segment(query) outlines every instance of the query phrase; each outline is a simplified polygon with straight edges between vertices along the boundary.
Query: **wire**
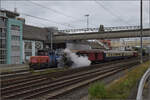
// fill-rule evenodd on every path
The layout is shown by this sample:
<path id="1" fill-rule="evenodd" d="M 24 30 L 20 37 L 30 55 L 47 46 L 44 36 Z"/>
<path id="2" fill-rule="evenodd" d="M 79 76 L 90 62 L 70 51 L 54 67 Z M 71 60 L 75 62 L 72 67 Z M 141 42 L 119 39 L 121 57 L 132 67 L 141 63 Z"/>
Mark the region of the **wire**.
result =
<path id="1" fill-rule="evenodd" d="M 53 23 L 58 24 L 63 26 L 72 27 L 70 28 L 75 28 L 75 27 L 67 23 L 60 23 L 49 19 L 43 18 L 37 16 L 29 15 L 31 14 L 21 13 L 20 11 L 20 14 L 30 17 L 42 20 Z M 8 10 L 4 8 L 2 8 L 5 10 Z"/>
<path id="2" fill-rule="evenodd" d="M 114 8 L 110 7 L 108 8 L 113 9 L 115 10 L 115 13 L 118 13 L 114 15 L 118 16 L 116 15 L 118 15 L 119 19 L 121 16 L 122 15 L 124 14 L 120 13 L 114 9 Z M 105 5 L 104 1 L 101 1 L 101 3 L 103 3 Z M 121 20 L 126 21 L 122 19 L 121 19 Z M 105 8 L 107 6 L 106 4 Z M 127 20 L 126 22 L 128 23 Z M 126 15 L 128 15 L 127 13 Z M 126 16 L 126 18 L 127 18 L 127 17 Z"/>
<path id="3" fill-rule="evenodd" d="M 33 22 L 28 22 L 30 23 L 26 25 L 31 25 L 38 27 L 40 27 L 37 25 L 40 25 L 42 27 L 47 27 L 46 24 L 40 23 L 41 22 L 31 21 Z M 31 23 L 32 23 L 33 24 L 31 24 Z"/>
<path id="4" fill-rule="evenodd" d="M 31 0 L 27 0 L 29 1 L 33 4 L 42 8 L 44 8 L 52 11 L 53 12 L 64 16 L 67 17 L 78 20 L 80 19 L 77 18 L 69 15 L 68 15 L 59 11 L 45 6 L 38 3 L 32 2 Z M 81 21 L 82 21 L 84 20 L 80 20 Z"/>
<path id="5" fill-rule="evenodd" d="M 96 0 L 95 1 L 96 3 L 105 10 L 115 17 L 119 19 L 119 20 L 124 22 L 125 23 L 129 24 L 129 23 L 122 19 L 117 15 L 115 14 L 107 8 L 102 4 Z"/>
<path id="6" fill-rule="evenodd" d="M 33 4 L 42 8 L 46 8 L 45 9 L 53 11 L 53 12 L 64 16 L 67 17 L 74 19 L 76 20 L 72 22 L 79 21 L 83 21 L 81 22 L 85 23 L 85 20 L 82 20 L 77 18 L 73 16 L 67 15 L 59 11 L 45 6 L 38 3 L 32 2 L 31 0 L 27 0 L 29 1 Z"/>
<path id="7" fill-rule="evenodd" d="M 56 23 L 54 24 L 59 24 L 63 26 L 72 27 L 70 28 L 74 28 L 76 27 L 69 25 L 71 24 L 60 23 L 49 19 L 43 18 L 36 16 L 31 15 L 24 13 L 20 13 L 20 14 L 30 17 L 42 20 L 49 22 Z"/>

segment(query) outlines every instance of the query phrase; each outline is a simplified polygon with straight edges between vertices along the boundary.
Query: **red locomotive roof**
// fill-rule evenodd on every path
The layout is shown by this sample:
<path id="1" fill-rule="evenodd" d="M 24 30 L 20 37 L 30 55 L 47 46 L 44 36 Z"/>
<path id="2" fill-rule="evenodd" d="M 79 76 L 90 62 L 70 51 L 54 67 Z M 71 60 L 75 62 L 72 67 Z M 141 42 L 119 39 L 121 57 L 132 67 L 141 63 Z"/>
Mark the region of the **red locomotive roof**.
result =
<path id="1" fill-rule="evenodd" d="M 50 60 L 49 56 L 31 56 L 30 59 L 30 63 L 46 63 L 50 61 Z"/>

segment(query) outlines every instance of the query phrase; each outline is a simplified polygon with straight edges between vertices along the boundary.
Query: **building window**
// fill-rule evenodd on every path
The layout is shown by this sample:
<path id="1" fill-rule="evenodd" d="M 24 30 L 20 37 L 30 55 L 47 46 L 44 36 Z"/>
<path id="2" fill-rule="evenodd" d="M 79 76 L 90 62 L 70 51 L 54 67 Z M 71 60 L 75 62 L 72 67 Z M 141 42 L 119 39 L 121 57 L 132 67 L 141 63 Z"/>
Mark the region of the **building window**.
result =
<path id="1" fill-rule="evenodd" d="M 20 36 L 18 36 L 12 35 L 11 39 L 16 41 L 20 41 Z"/>
<path id="2" fill-rule="evenodd" d="M 20 46 L 12 46 L 12 51 L 16 51 L 20 50 Z"/>
<path id="3" fill-rule="evenodd" d="M 4 29 L 0 29 L 0 37 L 6 37 L 6 34 Z"/>
<path id="4" fill-rule="evenodd" d="M 25 56 L 32 56 L 32 52 L 25 52 Z"/>
<path id="5" fill-rule="evenodd" d="M 31 51 L 32 47 L 32 42 L 25 42 L 25 49 L 28 49 L 26 50 L 30 49 Z"/>
<path id="6" fill-rule="evenodd" d="M 11 30 L 15 30 L 20 31 L 20 27 L 16 25 L 12 25 L 11 28 Z"/>

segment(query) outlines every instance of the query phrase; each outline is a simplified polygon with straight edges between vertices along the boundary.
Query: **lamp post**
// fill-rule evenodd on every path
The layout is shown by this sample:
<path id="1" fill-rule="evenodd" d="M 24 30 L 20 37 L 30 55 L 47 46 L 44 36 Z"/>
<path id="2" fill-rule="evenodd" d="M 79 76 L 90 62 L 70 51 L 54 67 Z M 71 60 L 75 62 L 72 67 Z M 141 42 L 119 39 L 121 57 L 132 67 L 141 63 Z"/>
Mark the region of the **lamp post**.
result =
<path id="1" fill-rule="evenodd" d="M 143 47 L 142 41 L 143 33 L 143 4 L 142 0 L 140 2 L 140 38 L 141 52 L 141 57 L 140 62 L 143 63 L 143 49 L 142 51 Z"/>
<path id="2" fill-rule="evenodd" d="M 86 14 L 85 17 L 87 17 L 87 30 L 89 27 L 89 14 Z"/>

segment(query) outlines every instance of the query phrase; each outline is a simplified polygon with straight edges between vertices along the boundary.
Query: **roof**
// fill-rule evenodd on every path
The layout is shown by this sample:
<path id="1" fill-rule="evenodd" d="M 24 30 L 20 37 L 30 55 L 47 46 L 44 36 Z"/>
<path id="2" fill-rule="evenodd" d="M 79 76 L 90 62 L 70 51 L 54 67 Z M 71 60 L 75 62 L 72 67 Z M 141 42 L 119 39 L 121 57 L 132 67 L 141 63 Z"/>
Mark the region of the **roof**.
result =
<path id="1" fill-rule="evenodd" d="M 43 40 L 41 41 L 47 40 L 48 32 L 45 28 L 42 28 L 29 25 L 24 24 L 23 27 L 23 39 L 32 40 Z"/>
<path id="2" fill-rule="evenodd" d="M 3 12 L 5 12 L 7 17 L 14 18 L 17 16 L 19 16 L 19 13 L 7 10 L 5 10 L 1 9 L 0 11 Z"/>

